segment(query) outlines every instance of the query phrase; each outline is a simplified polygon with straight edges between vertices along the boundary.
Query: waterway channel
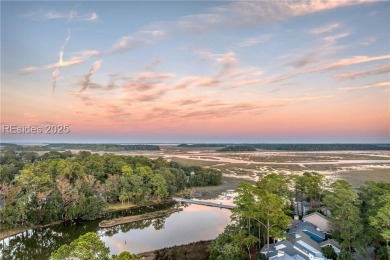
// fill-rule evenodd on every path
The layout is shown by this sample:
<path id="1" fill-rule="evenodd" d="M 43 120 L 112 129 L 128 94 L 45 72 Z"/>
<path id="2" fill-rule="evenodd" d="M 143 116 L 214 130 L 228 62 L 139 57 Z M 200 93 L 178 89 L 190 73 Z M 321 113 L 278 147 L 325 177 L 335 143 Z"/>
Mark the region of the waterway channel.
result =
<path id="1" fill-rule="evenodd" d="M 60 224 L 41 229 L 29 230 L 21 234 L 0 241 L 0 258 L 9 260 L 12 259 L 49 259 L 50 253 L 60 247 L 61 245 L 69 243 L 80 236 L 88 232 L 94 232 L 98 234 L 110 250 L 110 254 L 118 254 L 122 251 L 126 250 L 134 253 L 139 253 L 176 245 L 185 244 L 197 241 L 213 239 L 219 235 L 230 221 L 231 210 L 227 209 L 223 209 L 199 205 L 184 205 L 172 203 L 146 207 L 140 207 L 107 214 L 99 219 L 91 221 L 77 221 Z M 141 214 L 153 211 L 166 209 L 179 206 L 183 207 L 183 211 L 172 214 L 166 217 L 115 226 L 110 228 L 99 228 L 98 223 L 104 219 L 124 216 Z"/>

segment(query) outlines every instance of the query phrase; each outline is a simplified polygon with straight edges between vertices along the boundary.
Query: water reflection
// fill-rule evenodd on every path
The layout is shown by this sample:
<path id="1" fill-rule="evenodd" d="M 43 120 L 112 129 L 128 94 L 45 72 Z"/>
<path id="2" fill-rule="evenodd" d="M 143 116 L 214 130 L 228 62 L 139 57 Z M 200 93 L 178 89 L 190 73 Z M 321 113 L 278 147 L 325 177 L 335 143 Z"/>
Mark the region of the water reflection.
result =
<path id="1" fill-rule="evenodd" d="M 103 236 L 102 239 L 110 249 L 112 254 L 117 254 L 124 250 L 127 250 L 134 253 L 138 253 L 176 245 L 185 244 L 201 240 L 207 240 L 212 239 L 221 234 L 230 220 L 231 210 L 210 207 L 199 205 L 189 205 L 181 212 L 174 213 L 165 219 L 164 228 L 160 229 L 153 228 L 160 219 L 154 220 L 155 223 L 145 229 L 132 229 L 127 232 L 119 232 L 111 236 Z M 124 224 L 124 226 L 129 224 Z"/>
<path id="2" fill-rule="evenodd" d="M 69 222 L 46 228 L 28 231 L 10 238 L 0 241 L 0 259 L 48 259 L 50 253 L 62 245 L 69 243 L 80 236 L 88 232 L 96 232 L 110 249 L 111 253 L 117 254 L 124 250 L 127 250 L 134 253 L 138 253 L 165 247 L 193 242 L 201 240 L 213 239 L 219 234 L 223 232 L 224 227 L 229 223 L 231 210 L 208 207 L 199 205 L 186 205 L 183 211 L 164 217 L 151 220 L 140 221 L 132 223 L 124 224 L 109 228 L 99 228 L 98 224 L 101 220 L 116 217 L 140 214 L 157 210 L 167 209 L 175 206 L 175 204 L 164 204 L 156 206 L 145 207 L 113 213 L 106 214 L 103 218 L 97 220 L 91 221 Z"/>

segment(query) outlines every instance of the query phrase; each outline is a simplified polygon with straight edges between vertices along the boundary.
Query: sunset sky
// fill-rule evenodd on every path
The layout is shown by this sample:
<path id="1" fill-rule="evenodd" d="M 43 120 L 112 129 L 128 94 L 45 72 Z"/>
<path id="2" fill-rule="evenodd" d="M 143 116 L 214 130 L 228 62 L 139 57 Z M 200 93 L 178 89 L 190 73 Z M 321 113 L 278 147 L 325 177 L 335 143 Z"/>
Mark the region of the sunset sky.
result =
<path id="1" fill-rule="evenodd" d="M 110 142 L 133 143 L 234 142 L 280 143 L 293 142 L 348 142 L 371 143 L 390 142 L 390 1 L 347 0 L 327 1 L 204 1 L 74 2 L 57 1 L 51 2 L 1 2 L 1 124 L 22 126 L 69 125 L 70 134 L 2 134 L 2 142 Z"/>

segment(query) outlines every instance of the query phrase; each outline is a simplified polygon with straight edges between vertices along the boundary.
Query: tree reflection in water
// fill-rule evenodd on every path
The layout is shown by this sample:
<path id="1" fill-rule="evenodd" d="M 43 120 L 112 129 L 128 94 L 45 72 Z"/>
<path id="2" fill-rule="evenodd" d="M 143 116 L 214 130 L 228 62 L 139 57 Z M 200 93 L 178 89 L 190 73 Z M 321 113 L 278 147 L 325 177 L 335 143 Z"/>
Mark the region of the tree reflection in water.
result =
<path id="1" fill-rule="evenodd" d="M 51 253 L 57 249 L 62 245 L 67 244 L 76 239 L 80 236 L 88 232 L 95 232 L 101 236 L 112 236 L 120 232 L 125 233 L 133 229 L 145 229 L 152 225 L 157 230 L 164 228 L 165 221 L 168 216 L 151 220 L 147 220 L 124 224 L 108 228 L 101 228 L 98 226 L 99 222 L 105 219 L 142 214 L 154 211 L 172 208 L 176 204 L 172 203 L 149 206 L 144 206 L 112 213 L 107 213 L 100 219 L 89 221 L 72 221 L 63 223 L 45 228 L 30 230 L 9 238 L 0 241 L 0 258 L 5 260 L 14 259 L 48 259 Z"/>

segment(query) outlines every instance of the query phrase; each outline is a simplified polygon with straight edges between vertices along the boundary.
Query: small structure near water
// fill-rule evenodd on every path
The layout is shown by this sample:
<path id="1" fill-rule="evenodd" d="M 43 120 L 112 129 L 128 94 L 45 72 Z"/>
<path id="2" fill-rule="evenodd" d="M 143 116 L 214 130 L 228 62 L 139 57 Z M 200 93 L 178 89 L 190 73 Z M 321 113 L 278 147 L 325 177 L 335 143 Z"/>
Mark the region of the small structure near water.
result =
<path id="1" fill-rule="evenodd" d="M 181 202 L 190 204 L 194 204 L 207 206 L 223 208 L 230 209 L 232 209 L 236 206 L 221 204 L 223 203 L 217 203 L 204 201 L 188 199 L 180 198 L 172 198 L 177 202 Z"/>

